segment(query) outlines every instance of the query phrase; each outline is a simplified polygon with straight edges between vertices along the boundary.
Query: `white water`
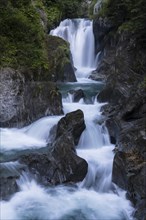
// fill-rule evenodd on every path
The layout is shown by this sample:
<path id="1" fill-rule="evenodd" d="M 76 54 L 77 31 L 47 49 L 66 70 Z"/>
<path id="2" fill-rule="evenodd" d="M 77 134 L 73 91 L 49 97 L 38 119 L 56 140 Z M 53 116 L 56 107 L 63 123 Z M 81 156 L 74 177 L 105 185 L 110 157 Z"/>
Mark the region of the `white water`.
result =
<path id="1" fill-rule="evenodd" d="M 73 103 L 71 93 L 65 98 L 63 98 L 63 108 L 65 114 L 74 110 L 81 109 L 84 113 L 86 128 L 82 134 L 77 149 L 77 154 L 83 158 L 88 162 L 88 172 L 84 180 L 78 184 L 75 188 L 72 187 L 62 186 L 51 188 L 44 188 L 28 177 L 24 174 L 17 182 L 21 192 L 16 193 L 9 201 L 2 201 L 0 205 L 1 211 L 0 215 L 1 220 L 121 220 L 132 219 L 130 216 L 133 210 L 129 202 L 125 197 L 125 192 L 119 190 L 111 181 L 113 157 L 114 156 L 112 151 L 114 146 L 110 144 L 108 132 L 102 121 L 101 110 L 102 104 L 97 102 L 94 96 L 95 101 L 91 104 L 86 105 L 82 98 L 78 103 Z M 60 118 L 60 116 L 52 117 L 45 117 L 22 129 L 1 129 L 1 138 L 2 152 L 7 152 L 11 150 L 19 150 L 33 148 L 39 148 L 45 146 L 49 140 L 49 132 L 53 125 L 57 123 Z M 72 32 L 68 31 L 69 28 L 66 28 L 66 35 L 60 31 L 65 39 L 70 39 L 71 43 L 80 46 L 79 45 L 79 39 L 81 40 L 87 33 L 92 35 L 92 22 L 80 19 L 75 21 L 66 20 L 60 25 L 64 27 L 72 26 L 71 27 Z M 74 60 L 75 65 L 81 68 L 92 68 L 94 65 L 94 56 L 92 56 L 92 61 L 87 59 L 84 58 L 80 60 L 81 53 L 79 52 L 80 56 L 73 51 L 76 57 Z M 93 46 L 92 38 L 86 37 L 84 38 L 88 39 L 86 47 L 92 48 Z M 12 167 L 13 163 L 6 163 L 6 165 Z M 89 76 L 85 74 L 83 77 L 85 79 Z M 79 33 L 82 34 L 82 38 L 80 39 Z M 89 30 L 86 31 L 87 26 Z M 94 50 L 92 49 L 92 55 Z M 75 32 L 77 36 L 75 37 Z"/>
<path id="2" fill-rule="evenodd" d="M 92 21 L 84 19 L 67 19 L 63 21 L 62 21 L 58 27 L 50 32 L 50 34 L 54 36 L 58 36 L 62 38 L 70 43 L 70 48 L 73 60 L 74 67 L 76 68 L 76 73 L 77 81 L 85 83 L 86 82 L 91 82 L 90 78 L 89 80 L 88 78 L 92 71 L 96 69 L 97 61 L 96 57 L 95 56 L 95 47 L 93 31 Z"/>
<path id="3" fill-rule="evenodd" d="M 45 117 L 41 119 L 22 129 L 13 128 L 13 129 L 2 128 L 0 129 L 1 139 L 1 152 L 5 152 L 11 150 L 23 150 L 27 149 L 40 148 L 46 146 L 47 143 L 49 143 L 49 133 L 52 127 L 58 122 L 61 117 L 62 116 L 52 116 L 50 117 Z"/>

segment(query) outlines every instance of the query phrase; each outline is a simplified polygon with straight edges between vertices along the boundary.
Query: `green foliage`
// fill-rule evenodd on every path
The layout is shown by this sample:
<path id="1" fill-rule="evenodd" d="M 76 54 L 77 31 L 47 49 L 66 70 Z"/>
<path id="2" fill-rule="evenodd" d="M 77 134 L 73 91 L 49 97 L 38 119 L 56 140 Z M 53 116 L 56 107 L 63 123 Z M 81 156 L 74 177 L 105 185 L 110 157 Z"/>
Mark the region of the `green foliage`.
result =
<path id="1" fill-rule="evenodd" d="M 7 66 L 15 68 L 20 68 L 27 67 L 27 69 L 38 70 L 43 70 L 47 71 L 49 67 L 48 60 L 48 53 L 46 48 L 47 40 L 46 34 L 41 23 L 41 12 L 47 14 L 48 31 L 58 24 L 62 19 L 67 18 L 78 17 L 80 14 L 81 4 L 82 0 L 26 0 L 0 0 L 0 66 Z"/>
<path id="2" fill-rule="evenodd" d="M 36 0 L 34 1 L 37 8 L 42 9 L 46 12 L 48 20 L 48 28 L 49 30 L 55 26 L 62 20 L 66 18 L 73 18 L 80 17 L 81 11 L 81 7 L 80 7 L 83 0 L 42 0 Z"/>
<path id="3" fill-rule="evenodd" d="M 111 22 L 116 29 L 129 31 L 130 32 L 135 35 L 136 38 L 138 43 L 141 44 L 146 44 L 146 1 L 144 0 L 138 0 L 140 1 L 134 0 L 104 0 L 100 11 L 98 16 L 107 17 Z"/>
<path id="4" fill-rule="evenodd" d="M 97 2 L 97 0 L 92 0 L 89 8 L 89 13 L 88 11 L 89 16 L 91 19 L 94 18 L 93 11 L 94 13 L 94 7 Z"/>
<path id="5" fill-rule="evenodd" d="M 12 0 L 4 3 L 3 5 L 1 1 L 0 14 L 0 22 L 1 26 L 0 33 L 0 52 L 1 50 L 0 59 L 0 66 L 22 67 L 26 66 L 33 69 L 38 68 L 47 68 L 46 61 L 46 56 L 44 46 L 44 32 L 40 23 L 39 16 L 34 8 L 30 3 L 30 1 L 21 0 L 17 1 Z"/>

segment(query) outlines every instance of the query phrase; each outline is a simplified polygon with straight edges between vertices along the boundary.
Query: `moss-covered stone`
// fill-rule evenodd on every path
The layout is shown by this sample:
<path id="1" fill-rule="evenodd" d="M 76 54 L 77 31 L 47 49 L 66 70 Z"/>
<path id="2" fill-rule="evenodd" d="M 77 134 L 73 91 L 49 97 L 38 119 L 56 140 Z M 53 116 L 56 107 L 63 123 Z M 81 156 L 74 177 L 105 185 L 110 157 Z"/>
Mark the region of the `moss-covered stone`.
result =
<path id="1" fill-rule="evenodd" d="M 52 78 L 52 81 L 76 81 L 73 68 L 70 60 L 71 60 L 70 50 L 69 48 L 69 44 L 61 38 L 53 36 L 48 36 L 48 42 L 47 46 L 48 54 L 48 61 L 49 71 Z"/>

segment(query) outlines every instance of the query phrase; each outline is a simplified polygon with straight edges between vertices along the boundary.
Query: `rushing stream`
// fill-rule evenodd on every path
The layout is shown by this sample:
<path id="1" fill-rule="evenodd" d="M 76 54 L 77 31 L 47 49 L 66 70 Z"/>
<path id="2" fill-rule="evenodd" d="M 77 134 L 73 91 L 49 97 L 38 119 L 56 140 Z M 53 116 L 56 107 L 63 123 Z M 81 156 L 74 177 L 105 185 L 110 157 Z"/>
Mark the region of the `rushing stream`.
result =
<path id="1" fill-rule="evenodd" d="M 103 122 L 103 118 L 101 114 L 101 107 L 106 103 L 98 103 L 97 99 L 97 95 L 102 86 L 102 83 L 93 81 L 87 78 L 97 66 L 97 60 L 95 53 L 94 38 L 92 28 L 92 22 L 84 19 L 76 19 L 62 21 L 59 27 L 51 31 L 52 35 L 60 36 L 69 42 L 74 64 L 76 71 L 77 83 L 68 83 L 59 85 L 60 90 L 63 98 L 63 109 L 65 114 L 74 110 L 81 109 L 84 113 L 86 128 L 81 137 L 77 147 L 77 154 L 83 158 L 88 162 L 88 172 L 84 180 L 76 185 L 76 187 L 66 186 L 62 185 L 51 188 L 44 188 L 24 174 L 17 182 L 20 189 L 9 201 L 1 201 L 1 220 L 88 220 L 121 220 L 132 219 L 130 216 L 133 210 L 129 202 L 125 197 L 125 192 L 119 189 L 113 184 L 111 180 L 113 156 L 114 156 L 112 151 L 114 147 L 110 142 L 108 132 Z M 46 145 L 50 140 L 48 135 L 50 130 L 59 120 L 62 116 L 45 117 L 22 129 L 1 129 L 1 151 L 6 154 L 14 150 L 21 151 L 22 149 L 39 148 Z M 80 87 L 86 95 L 86 100 L 82 99 L 77 103 L 73 103 L 72 95 L 68 92 L 72 89 L 79 89 Z M 15 170 L 15 167 L 21 165 L 17 162 L 10 162 L 3 164 L 11 169 Z"/>

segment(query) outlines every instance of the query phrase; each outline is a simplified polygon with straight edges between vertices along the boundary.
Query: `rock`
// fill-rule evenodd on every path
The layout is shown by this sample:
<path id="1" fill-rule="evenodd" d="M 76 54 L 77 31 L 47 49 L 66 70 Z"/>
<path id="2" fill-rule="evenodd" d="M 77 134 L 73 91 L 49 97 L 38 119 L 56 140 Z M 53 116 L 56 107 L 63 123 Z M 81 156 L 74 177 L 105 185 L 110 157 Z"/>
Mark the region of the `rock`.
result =
<path id="1" fill-rule="evenodd" d="M 1 199 L 4 200 L 4 199 L 6 200 L 10 198 L 13 194 L 19 191 L 19 188 L 16 181 L 18 180 L 20 176 L 20 172 L 25 169 L 25 166 L 21 165 L 16 162 L 11 162 L 9 163 L 1 163 L 0 170 L 0 174 L 1 182 L 0 180 L 1 195 Z"/>
<path id="2" fill-rule="evenodd" d="M 73 102 L 80 102 L 78 101 L 82 98 L 85 98 L 85 95 L 82 89 L 77 89 L 79 90 L 74 90 L 73 93 Z"/>
<path id="3" fill-rule="evenodd" d="M 98 53 L 100 49 L 102 54 L 97 70 L 94 74 L 95 78 L 102 75 L 104 78 L 105 86 L 98 96 L 98 101 L 107 103 L 108 104 L 102 107 L 102 111 L 106 118 L 106 123 L 112 142 L 116 144 L 115 151 L 115 155 L 113 163 L 113 168 L 112 181 L 127 191 L 128 198 L 132 201 L 136 208 L 135 216 L 140 220 L 142 215 L 144 212 L 143 208 L 145 199 L 146 199 L 144 182 L 146 178 L 145 157 L 146 148 L 145 150 L 146 142 L 145 128 L 146 108 L 145 80 L 146 64 L 145 62 L 146 58 L 146 52 L 143 48 L 139 48 L 136 44 L 135 36 L 127 32 L 118 32 L 118 30 L 112 33 L 112 26 L 108 23 L 107 19 L 96 19 L 94 22 L 94 32 L 96 40 L 96 49 Z M 99 48 L 98 42 L 100 44 Z"/>
<path id="4" fill-rule="evenodd" d="M 75 145 L 77 145 L 80 137 L 82 133 L 85 128 L 84 116 L 82 111 L 80 110 L 76 110 L 76 111 L 68 113 L 65 117 L 61 118 L 61 119 L 58 123 L 57 127 L 57 131 L 56 138 L 57 138 L 66 133 L 67 135 L 71 135 L 73 138 Z"/>
<path id="5" fill-rule="evenodd" d="M 96 53 L 98 53 L 98 52 L 103 50 L 105 45 L 105 41 L 104 40 L 109 32 L 111 31 L 113 27 L 112 26 L 111 22 L 109 22 L 109 20 L 105 18 L 97 17 L 97 19 L 94 19 L 93 22 L 93 31 L 95 39 L 95 45 Z"/>
<path id="6" fill-rule="evenodd" d="M 56 142 L 53 144 L 52 149 L 50 152 L 42 154 L 38 153 L 34 153 L 29 155 L 22 156 L 20 159 L 21 164 L 22 163 L 27 164 L 28 167 L 31 173 L 36 177 L 39 182 L 45 185 L 54 185 L 64 183 L 74 182 L 75 183 L 79 181 L 83 180 L 87 172 L 87 169 L 88 165 L 86 161 L 76 155 L 74 147 L 74 143 L 72 137 L 64 135 L 60 136 L 62 137 L 57 138 Z"/>
<path id="7" fill-rule="evenodd" d="M 12 163 L 17 165 L 18 162 L 14 162 L 19 160 L 19 170 L 12 166 L 16 169 L 10 169 L 8 173 L 5 171 L 3 173 L 1 185 L 4 190 L 4 184 L 8 185 L 7 186 L 7 191 L 3 193 L 3 198 L 5 198 L 9 195 L 15 193 L 18 189 L 17 183 L 17 179 L 23 174 L 22 171 L 24 170 L 28 173 L 37 181 L 41 184 L 47 186 L 52 186 L 65 183 L 67 184 L 71 183 L 75 183 L 83 180 L 87 174 L 88 166 L 87 162 L 76 154 L 75 146 L 78 142 L 79 138 L 81 134 L 85 128 L 84 117 L 82 110 L 78 110 L 73 112 L 69 113 L 58 122 L 58 124 L 53 127 L 51 132 L 52 140 L 52 144 L 49 144 L 45 147 L 38 149 L 28 149 L 19 151 L 5 152 L 1 153 L 1 160 L 3 164 L 10 164 Z M 8 189 L 12 186 L 11 190 Z M 8 176 L 5 178 L 6 174 Z"/>
<path id="8" fill-rule="evenodd" d="M 112 179 L 114 183 L 115 183 L 122 188 L 128 191 L 128 198 L 130 198 L 134 204 L 135 204 L 145 197 L 146 196 L 145 189 L 145 182 L 146 178 L 145 174 L 146 170 L 146 166 L 144 163 L 144 161 L 141 155 L 138 154 L 138 152 L 132 152 L 126 153 L 120 152 L 118 151 L 115 155 L 114 159 L 113 168 L 113 177 Z"/>
<path id="9" fill-rule="evenodd" d="M 0 94 L 1 92 L 0 101 L 1 105 L 0 118 L 1 127 L 4 126 L 8 126 L 12 124 L 13 124 L 14 121 L 17 125 L 17 122 L 20 121 L 21 123 L 20 118 L 21 117 L 23 110 L 23 100 L 24 82 L 24 78 L 20 72 L 10 68 L 1 68 L 0 71 Z"/>
<path id="10" fill-rule="evenodd" d="M 1 85 L 0 89 L 1 95 L 1 104 L 0 119 L 1 127 L 21 127 L 30 123 L 44 116 L 49 115 L 59 115 L 63 114 L 62 106 L 62 102 L 61 95 L 56 86 L 54 82 L 47 82 L 25 81 L 25 78 L 21 71 L 17 71 L 13 69 L 9 68 L 1 68 L 0 72 L 1 82 L 0 80 Z"/>
<path id="11" fill-rule="evenodd" d="M 42 116 L 59 115 L 63 114 L 62 105 L 62 99 L 61 94 L 54 83 L 50 82 L 32 82 L 27 84 L 24 92 L 25 101 L 24 99 L 25 110 L 27 117 L 27 121 L 33 121 L 42 117 Z M 31 102 L 29 101 L 32 100 Z"/>
<path id="12" fill-rule="evenodd" d="M 71 56 L 70 52 L 69 45 L 66 41 L 58 37 L 49 35 L 48 38 L 47 48 L 48 52 L 48 56 L 49 64 L 48 62 L 50 74 L 52 75 L 52 81 L 63 82 L 76 82 L 76 79 L 73 66 L 71 62 Z"/>
<path id="13" fill-rule="evenodd" d="M 138 219 L 145 220 L 146 218 L 146 199 L 143 199 L 137 204 L 136 209 L 134 216 L 137 220 Z"/>
<path id="14" fill-rule="evenodd" d="M 1 191 L 1 200 L 6 200 L 10 198 L 10 196 L 11 196 L 15 193 L 19 191 L 19 188 L 16 182 L 16 181 L 18 178 L 19 177 L 10 175 L 9 177 L 1 177 L 0 185 Z"/>

